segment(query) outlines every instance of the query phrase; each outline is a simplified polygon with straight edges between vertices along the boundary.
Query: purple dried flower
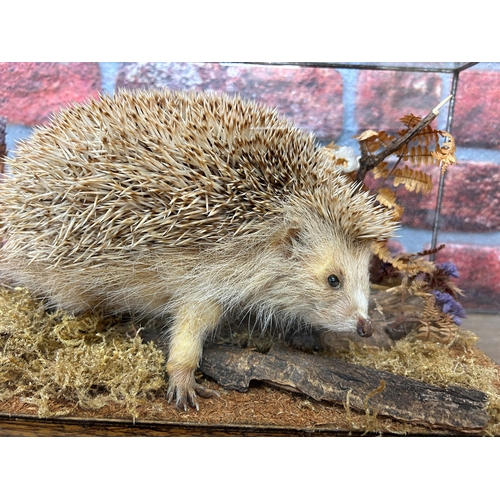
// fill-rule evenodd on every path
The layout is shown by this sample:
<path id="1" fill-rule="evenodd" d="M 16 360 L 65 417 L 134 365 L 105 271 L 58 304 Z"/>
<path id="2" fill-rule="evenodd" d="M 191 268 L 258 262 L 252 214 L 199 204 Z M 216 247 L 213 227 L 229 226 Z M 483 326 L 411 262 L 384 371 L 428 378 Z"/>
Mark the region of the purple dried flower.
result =
<path id="1" fill-rule="evenodd" d="M 437 264 L 437 268 L 438 266 L 443 272 L 449 276 L 456 278 L 460 277 L 458 272 L 457 267 L 454 263 L 450 262 L 444 262 L 446 263 Z"/>
<path id="2" fill-rule="evenodd" d="M 451 316 L 452 320 L 458 325 L 462 324 L 460 318 L 466 318 L 466 314 L 464 309 L 459 302 L 454 299 L 450 294 L 443 292 L 435 291 L 431 292 L 434 294 L 437 304 L 443 312 Z"/>

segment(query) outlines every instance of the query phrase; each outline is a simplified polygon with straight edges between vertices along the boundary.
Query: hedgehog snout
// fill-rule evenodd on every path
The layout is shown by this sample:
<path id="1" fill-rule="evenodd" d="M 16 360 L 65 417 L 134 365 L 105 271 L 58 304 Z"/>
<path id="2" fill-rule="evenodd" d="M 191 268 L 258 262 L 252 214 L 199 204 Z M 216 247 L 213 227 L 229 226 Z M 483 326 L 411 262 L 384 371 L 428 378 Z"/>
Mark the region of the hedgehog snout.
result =
<path id="1" fill-rule="evenodd" d="M 359 336 L 364 337 L 368 337 L 372 336 L 373 332 L 373 327 L 371 321 L 368 319 L 363 317 L 359 317 L 356 328 L 359 335 Z"/>

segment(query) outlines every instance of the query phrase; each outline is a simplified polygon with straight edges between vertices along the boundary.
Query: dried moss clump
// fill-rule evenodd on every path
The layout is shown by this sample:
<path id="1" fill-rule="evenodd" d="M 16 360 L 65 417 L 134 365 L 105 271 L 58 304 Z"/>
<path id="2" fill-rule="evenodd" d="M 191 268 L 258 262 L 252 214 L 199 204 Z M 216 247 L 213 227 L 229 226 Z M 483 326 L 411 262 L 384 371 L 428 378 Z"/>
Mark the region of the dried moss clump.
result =
<path id="1" fill-rule="evenodd" d="M 0 402 L 19 396 L 24 402 L 38 406 L 39 417 L 69 414 L 74 408 L 97 409 L 111 403 L 120 404 L 133 418 L 137 417 L 136 409 L 141 403 L 150 400 L 164 388 L 164 355 L 151 343 L 145 344 L 133 328 L 124 326 L 115 318 L 107 318 L 94 314 L 85 314 L 75 317 L 59 312 L 44 311 L 43 304 L 32 299 L 28 290 L 0 288 Z M 54 402 L 59 402 L 58 409 L 54 411 Z"/>

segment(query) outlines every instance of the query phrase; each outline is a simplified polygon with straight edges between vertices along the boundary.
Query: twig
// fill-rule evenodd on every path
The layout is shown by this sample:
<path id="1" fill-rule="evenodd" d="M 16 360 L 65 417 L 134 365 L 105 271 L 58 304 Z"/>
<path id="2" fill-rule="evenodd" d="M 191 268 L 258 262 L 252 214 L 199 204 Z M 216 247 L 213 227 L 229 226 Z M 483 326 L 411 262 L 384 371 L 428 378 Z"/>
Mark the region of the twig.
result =
<path id="1" fill-rule="evenodd" d="M 453 95 L 450 95 L 439 104 L 414 127 L 405 134 L 405 135 L 394 141 L 376 155 L 371 155 L 361 141 L 361 150 L 360 167 L 357 174 L 357 181 L 362 182 L 368 171 L 372 170 L 374 168 L 387 157 L 399 149 L 405 144 L 407 143 L 424 128 L 433 121 L 439 113 L 439 109 L 451 99 Z"/>

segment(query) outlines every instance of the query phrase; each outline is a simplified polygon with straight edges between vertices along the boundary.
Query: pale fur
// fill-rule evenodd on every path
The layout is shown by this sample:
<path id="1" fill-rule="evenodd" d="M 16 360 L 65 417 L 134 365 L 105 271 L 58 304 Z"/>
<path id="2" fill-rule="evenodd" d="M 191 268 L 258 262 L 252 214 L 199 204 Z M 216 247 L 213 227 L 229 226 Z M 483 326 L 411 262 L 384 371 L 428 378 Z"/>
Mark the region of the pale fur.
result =
<path id="1" fill-rule="evenodd" d="M 150 159 L 155 168 L 129 154 L 119 168 L 108 166 L 121 155 L 115 144 L 105 153 L 106 139 L 94 137 L 96 126 L 86 124 L 102 108 L 113 110 L 109 99 L 77 110 L 71 130 L 71 111 L 22 147 L 13 163 L 14 176 L 1 185 L 4 248 L 0 265 L 5 275 L 51 301 L 54 305 L 76 312 L 92 309 L 169 318 L 170 351 L 167 365 L 170 399 L 176 399 L 179 406 L 197 405 L 197 395 L 208 396 L 212 393 L 195 382 L 194 372 L 201 358 L 204 340 L 225 318 L 248 312 L 265 324 L 271 321 L 285 326 L 298 322 L 337 332 L 359 332 L 359 321 L 368 322 L 369 266 L 372 241 L 386 239 L 394 229 L 390 213 L 374 205 L 372 199 L 340 175 L 308 137 L 272 111 L 225 96 L 159 93 L 121 93 L 113 102 L 118 106 L 143 105 L 149 118 L 145 125 L 162 129 L 164 119 L 151 103 L 151 95 L 165 107 L 170 102 L 201 107 L 195 124 L 175 118 L 188 132 L 192 126 L 209 138 L 221 115 L 218 105 L 226 106 L 227 131 L 217 131 L 217 140 L 224 136 L 232 148 L 239 139 L 239 122 L 275 123 L 281 127 L 277 140 L 267 128 L 252 134 L 257 149 L 264 143 L 274 157 L 286 156 L 288 172 L 276 171 L 268 165 L 264 153 L 256 155 L 261 174 L 252 171 L 247 192 L 235 190 L 227 193 L 227 206 L 220 205 L 226 182 L 241 185 L 252 164 L 239 165 L 239 155 L 229 157 L 225 144 L 208 147 L 206 139 L 199 139 L 201 145 L 183 164 L 182 155 L 191 148 L 179 139 L 183 151 L 174 161 L 176 133 L 161 163 L 158 155 Z M 78 150 L 88 152 L 94 147 L 100 162 L 91 163 L 87 157 L 78 159 Z M 196 184 L 181 184 L 185 198 L 176 191 L 175 179 L 181 175 Z M 130 198 L 136 186 L 147 183 L 150 191 Z M 342 286 L 334 290 L 327 281 L 330 274 L 339 277 Z M 80 126 L 89 137 L 72 141 Z M 176 224 L 184 206 L 188 212 L 179 229 Z M 191 165 L 193 155 L 201 162 L 196 173 Z M 122 126 L 134 128 L 124 113 Z M 153 207 L 163 204 L 169 209 L 163 214 Z M 58 138 L 54 146 L 40 144 Z M 190 228 L 197 233 L 194 239 L 188 237 Z M 58 189 L 58 181 L 65 188 L 62 196 Z M 161 179 L 163 167 L 169 183 Z M 215 156 L 219 171 L 211 162 Z M 197 194 L 197 178 L 202 188 Z M 251 140 L 244 147 L 253 148 Z"/>

